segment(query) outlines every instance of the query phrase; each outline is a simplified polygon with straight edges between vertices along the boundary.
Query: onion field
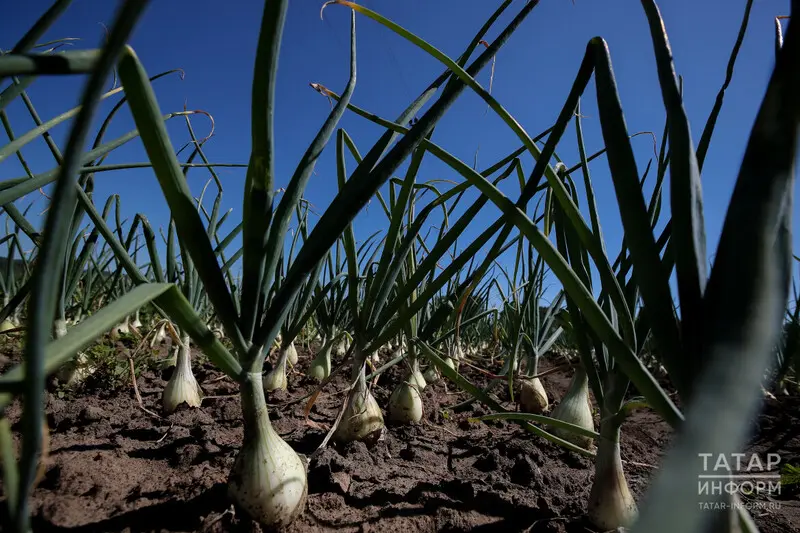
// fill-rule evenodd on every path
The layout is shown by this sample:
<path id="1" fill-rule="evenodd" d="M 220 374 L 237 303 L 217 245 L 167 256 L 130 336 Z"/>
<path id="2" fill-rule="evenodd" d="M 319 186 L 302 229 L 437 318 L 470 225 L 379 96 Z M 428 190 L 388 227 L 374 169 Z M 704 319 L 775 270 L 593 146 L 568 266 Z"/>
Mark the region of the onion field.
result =
<path id="1" fill-rule="evenodd" d="M 341 88 L 311 82 L 311 96 L 330 103 L 290 176 L 276 171 L 280 132 L 274 121 L 289 0 L 263 0 L 252 68 L 249 129 L 240 133 L 251 154 L 246 162 L 228 162 L 197 124 L 215 111 L 170 110 L 159 104 L 159 80 L 183 71 L 152 72 L 129 43 L 150 1 L 120 0 L 100 47 L 88 49 L 50 31 L 73 2 L 57 0 L 16 36 L 0 35 L 0 222 L 0 481 L 0 530 L 9 532 L 456 531 L 711 533 L 800 532 L 800 259 L 793 245 L 800 97 L 800 0 L 791 0 L 791 13 L 775 13 L 770 77 L 763 93 L 750 95 L 758 112 L 752 127 L 734 133 L 747 142 L 733 189 L 717 236 L 703 210 L 703 185 L 720 173 L 706 157 L 726 111 L 726 88 L 750 72 L 736 61 L 752 21 L 753 0 L 731 3 L 743 13 L 716 101 L 707 116 L 689 117 L 666 26 L 655 0 L 640 1 L 660 94 L 647 96 L 666 118 L 649 132 L 629 131 L 609 47 L 601 35 L 588 41 L 554 123 L 521 124 L 491 89 L 500 51 L 516 46 L 540 4 L 539 0 L 485 2 L 486 16 L 456 57 L 380 13 L 380 2 L 320 1 L 321 16 L 346 13 L 346 81 Z M 358 34 L 366 24 L 413 47 L 441 70 L 396 117 L 363 105 Z M 437 127 L 467 93 L 495 117 L 514 141 L 495 161 L 467 161 Z M 156 211 L 127 215 L 125 194 L 98 195 L 95 184 L 134 168 L 158 181 L 150 194 L 169 208 L 163 225 Z M 41 84 L 56 92 L 64 75 L 83 80 L 79 106 L 52 114 L 30 94 Z M 222 169 L 238 173 L 242 208 L 225 208 Z M 336 185 L 324 207 L 308 199 L 320 172 Z M 369 145 L 342 126 L 353 119 L 381 131 Z M 603 237 L 608 212 L 622 228 L 621 243 Z M 114 156 L 135 145 L 146 161 L 127 164 Z M 588 115 L 598 128 L 601 147 L 584 135 Z M 615 205 L 599 207 L 600 187 L 613 188 Z M 634 143 L 655 142 L 645 166 Z M 25 156 L 37 145 L 46 151 L 47 163 Z M 130 115 L 134 130 L 120 132 L 119 115 Z"/>

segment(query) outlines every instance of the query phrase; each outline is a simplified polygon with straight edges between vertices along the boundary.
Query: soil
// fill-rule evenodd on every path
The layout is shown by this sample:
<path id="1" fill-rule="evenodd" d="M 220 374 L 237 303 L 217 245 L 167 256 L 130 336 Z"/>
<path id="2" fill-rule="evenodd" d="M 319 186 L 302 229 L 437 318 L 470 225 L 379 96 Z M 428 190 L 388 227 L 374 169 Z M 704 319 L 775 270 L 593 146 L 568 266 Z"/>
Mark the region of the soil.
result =
<path id="1" fill-rule="evenodd" d="M 309 462 L 309 494 L 305 513 L 288 528 L 292 532 L 361 531 L 365 532 L 470 531 L 595 532 L 583 518 L 593 477 L 592 460 L 564 450 L 510 422 L 476 422 L 469 419 L 489 411 L 477 403 L 458 413 L 451 408 L 468 397 L 442 380 L 423 389 L 425 416 L 420 425 L 388 427 L 381 441 L 370 448 L 361 443 L 326 448 Z M 209 364 L 194 363 L 195 374 L 206 396 L 200 409 L 181 408 L 168 417 L 157 416 L 168 372 L 141 370 L 135 379 L 146 411 L 139 405 L 130 382 L 117 388 L 90 385 L 64 398 L 55 391 L 48 393 L 46 409 L 51 438 L 45 473 L 32 496 L 33 528 L 36 532 L 181 532 L 261 531 L 258 526 L 232 507 L 226 495 L 226 479 L 242 438 L 241 415 L 236 385 Z M 289 376 L 290 390 L 269 395 L 270 413 L 276 430 L 298 453 L 310 456 L 321 443 L 343 400 L 344 377 L 338 375 L 318 398 L 307 420 L 304 412 L 306 401 L 297 401 L 315 390 L 316 383 L 303 376 L 311 354 L 299 348 L 300 364 Z M 652 411 L 635 411 L 623 427 L 622 452 L 628 483 L 637 500 L 644 494 L 672 432 Z M 767 400 L 749 451 L 776 452 L 797 465 L 800 461 L 800 397 Z M 800 532 L 800 504 L 797 492 L 783 491 L 779 509 L 752 514 L 763 533 Z M 372 390 L 380 406 L 385 406 L 402 369 L 395 367 L 382 375 Z M 568 369 L 541 378 L 552 402 L 566 391 L 570 377 Z M 475 385 L 487 382 L 485 376 L 463 365 L 462 371 Z M 21 407 L 15 402 L 5 413 L 16 429 Z M 4 351 L 13 360 L 19 357 L 11 348 Z M 502 392 L 497 395 L 511 409 Z"/>

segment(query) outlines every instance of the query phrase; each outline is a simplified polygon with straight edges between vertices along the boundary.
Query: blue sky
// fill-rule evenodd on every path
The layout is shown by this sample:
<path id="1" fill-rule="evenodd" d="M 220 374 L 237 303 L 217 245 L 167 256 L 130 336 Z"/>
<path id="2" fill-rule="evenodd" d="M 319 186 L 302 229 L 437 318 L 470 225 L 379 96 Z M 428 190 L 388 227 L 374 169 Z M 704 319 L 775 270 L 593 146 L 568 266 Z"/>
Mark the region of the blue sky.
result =
<path id="1" fill-rule="evenodd" d="M 533 136 L 551 125 L 562 106 L 590 38 L 600 35 L 608 42 L 630 133 L 652 130 L 660 143 L 664 113 L 645 16 L 639 2 L 543 0 L 498 54 L 491 92 Z M 262 2 L 237 2 L 222 10 L 219 2 L 177 0 L 151 3 L 131 42 L 150 75 L 177 67 L 186 71 L 184 80 L 175 75 L 156 81 L 155 88 L 163 112 L 197 109 L 213 114 L 216 134 L 205 147 L 211 161 L 247 163 L 250 147 L 249 112 L 252 71 Z M 348 75 L 348 9 L 332 5 L 320 21 L 320 0 L 291 0 L 279 63 L 276 116 L 277 185 L 285 186 L 299 158 L 330 110 L 329 102 L 308 86 L 315 81 L 341 93 Z M 789 0 L 755 0 L 747 35 L 706 162 L 703 180 L 709 255 L 713 253 L 748 136 L 773 64 L 773 17 L 789 12 Z M 725 75 L 726 64 L 743 15 L 745 0 L 660 1 L 678 72 L 683 75 L 685 104 L 696 143 Z M 376 23 L 360 15 L 357 19 L 358 81 L 352 103 L 391 120 L 442 71 L 443 65 Z M 422 37 L 455 58 L 500 1 L 456 0 L 414 1 L 361 0 L 364 4 Z M 437 127 L 434 140 L 455 155 L 483 169 L 521 145 L 512 132 L 473 94 L 467 90 Z M 125 214 L 145 213 L 155 227 L 168 222 L 166 205 L 150 170 L 141 169 L 96 175 L 95 200 L 100 206 L 109 194 L 120 193 Z M 79 37 L 78 48 L 96 47 L 104 35 L 102 23 L 111 24 L 116 1 L 76 0 L 45 38 Z M 40 115 L 46 120 L 76 105 L 84 82 L 81 78 L 39 79 L 28 91 Z M 590 167 L 609 253 L 616 256 L 621 238 L 621 226 L 606 161 L 601 157 Z M 8 50 L 49 5 L 48 1 L 17 2 L 14 14 L 0 19 L 0 47 Z M 332 143 L 319 161 L 306 195 L 321 212 L 337 192 Z M 592 81 L 581 104 L 588 153 L 603 147 Z M 234 209 L 230 219 L 240 219 L 244 169 L 220 169 L 226 208 Z M 341 123 L 364 154 L 382 132 L 359 117 L 347 113 Z M 356 219 L 356 237 L 364 238 L 385 224 L 385 218 L 375 202 Z M 51 169 L 54 163 L 43 142 L 37 141 L 22 151 L 36 173 Z M 419 179 L 462 179 L 428 155 Z M 639 135 L 633 142 L 641 173 L 653 152 L 653 137 Z M 138 139 L 116 152 L 107 162 L 145 161 Z M 578 160 L 574 128 L 570 127 L 557 153 L 571 166 Z M 7 110 L 17 135 L 33 126 L 20 101 Z M 126 110 L 113 123 L 108 139 L 134 129 Z M 177 147 L 189 139 L 182 119 L 172 119 L 169 128 Z M 498 212 L 489 205 L 475 220 L 471 236 L 495 219 Z M 16 160 L 0 164 L 0 179 L 24 175 Z M 517 0 L 488 35 L 492 40 L 523 4 Z M 202 169 L 189 173 L 192 190 L 198 192 L 209 177 Z M 208 132 L 209 121 L 199 114 L 192 119 L 198 137 Z M 68 128 L 58 127 L 52 132 L 62 148 Z M 515 199 L 519 189 L 509 179 L 503 190 Z M 486 87 L 489 83 L 488 67 L 477 78 Z M 532 169 L 532 159 L 526 155 L 523 162 L 526 173 Z M 102 108 L 107 111 L 116 100 L 112 98 Z"/>

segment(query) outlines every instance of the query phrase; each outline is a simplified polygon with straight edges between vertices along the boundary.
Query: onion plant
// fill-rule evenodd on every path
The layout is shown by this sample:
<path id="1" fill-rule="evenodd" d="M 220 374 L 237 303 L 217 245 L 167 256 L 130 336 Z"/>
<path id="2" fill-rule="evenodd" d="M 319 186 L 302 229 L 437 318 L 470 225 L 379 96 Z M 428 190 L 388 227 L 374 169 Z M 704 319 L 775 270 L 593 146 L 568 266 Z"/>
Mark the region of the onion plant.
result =
<path id="1" fill-rule="evenodd" d="M 335 277 L 320 287 L 321 272 L 327 261 L 319 261 L 316 269 L 305 282 L 299 295 L 290 309 L 282 326 L 279 338 L 278 354 L 272 369 L 265 378 L 265 390 L 269 391 L 287 388 L 287 362 L 294 366 L 299 361 L 294 342 L 315 313 L 320 316 L 319 310 L 323 309 L 330 293 L 336 288 L 341 287 L 340 278 Z M 307 228 L 309 209 L 308 202 L 295 209 L 298 227 L 294 234 L 289 252 L 291 258 L 299 237 L 307 238 Z M 327 357 L 318 363 L 316 358 L 312 363 L 310 372 L 320 372 L 314 376 L 323 379 L 330 375 L 330 348 L 336 336 L 331 334 L 331 342 L 328 346 Z M 276 278 L 279 282 L 282 278 L 283 274 L 281 269 Z M 285 261 L 280 261 L 279 266 L 282 270 Z M 327 264 L 330 269 L 331 264 L 328 260 Z M 326 257 L 330 259 L 330 252 Z"/>
<path id="2" fill-rule="evenodd" d="M 549 409 L 549 401 L 547 393 L 539 377 L 539 361 L 561 337 L 564 329 L 556 322 L 564 297 L 563 291 L 559 291 L 546 307 L 541 307 L 545 291 L 545 265 L 540 256 L 533 262 L 532 248 L 529 253 L 528 264 L 534 263 L 528 274 L 529 284 L 524 295 L 531 303 L 523 306 L 523 312 L 521 320 L 521 348 L 525 358 L 524 374 L 520 380 L 520 405 L 526 412 L 543 413 Z"/>
<path id="3" fill-rule="evenodd" d="M 551 416 L 592 430 L 595 426 L 588 392 L 590 386 L 600 411 L 600 438 L 598 442 L 594 478 L 588 504 L 588 517 L 597 527 L 605 529 L 631 526 L 635 519 L 636 505 L 625 478 L 620 455 L 620 438 L 621 426 L 629 407 L 637 404 L 624 402 L 631 381 L 612 356 L 610 351 L 587 326 L 587 317 L 568 293 L 566 317 L 580 356 L 580 364 L 565 396 Z M 552 221 L 558 251 L 588 290 L 592 292 L 591 264 L 585 251 L 581 247 L 573 227 L 566 222 L 564 210 L 554 203 Z M 628 309 L 635 309 L 639 295 L 635 280 L 626 282 L 630 268 L 617 260 L 615 264 L 618 284 L 626 295 Z M 662 161 L 659 165 L 658 177 L 648 209 L 647 225 L 655 230 L 657 225 L 662 182 L 667 163 Z M 583 165 L 582 171 L 593 234 L 600 236 L 602 232 L 592 190 L 591 179 L 588 165 Z M 631 351 L 637 354 L 643 349 L 642 341 L 648 336 L 646 321 L 641 314 L 635 318 L 636 338 L 628 341 Z M 620 336 L 624 335 L 619 326 L 617 309 L 612 305 L 607 291 L 601 291 L 598 302 Z M 562 166 L 559 173 L 573 200 L 578 203 L 577 186 Z M 584 154 L 580 113 L 575 118 L 580 153 Z M 618 257 L 624 257 L 627 251 L 624 246 Z"/>
<path id="4" fill-rule="evenodd" d="M 490 287 L 488 282 L 478 290 L 479 296 L 469 298 L 465 305 L 459 308 L 454 305 L 454 297 L 458 289 L 465 280 L 471 280 L 469 267 L 465 267 L 448 280 L 440 293 L 436 294 L 418 314 L 417 333 L 410 339 L 423 341 L 434 347 L 441 347 L 448 353 L 455 354 L 454 347 L 460 346 L 460 336 L 466 331 L 472 331 L 476 325 L 487 323 L 497 313 L 496 309 L 488 308 L 488 299 Z M 435 365 L 430 365 L 422 377 L 426 384 L 440 380 L 440 374 Z M 448 356 L 445 361 L 449 367 L 455 369 L 457 365 L 456 361 Z M 419 289 L 423 291 L 427 284 L 436 278 L 432 276 Z"/>
<path id="5" fill-rule="evenodd" d="M 543 300 L 544 294 L 545 265 L 541 257 L 534 258 L 534 248 L 527 243 L 520 242 L 517 247 L 516 257 L 513 274 L 509 275 L 506 269 L 500 267 L 508 286 L 507 296 L 497 279 L 492 280 L 502 300 L 502 308 L 498 316 L 496 326 L 499 345 L 504 355 L 502 368 L 498 375 L 506 376 L 510 397 L 514 399 L 514 378 L 520 374 L 521 354 L 526 354 L 524 376 L 519 384 L 521 394 L 524 390 L 525 400 L 521 399 L 524 408 L 530 412 L 541 413 L 546 409 L 548 402 L 546 394 L 537 376 L 539 356 L 547 351 L 559 337 L 563 330 L 559 327 L 550 332 L 563 298 L 563 293 L 559 293 L 547 308 L 545 315 L 541 316 L 540 304 Z M 523 254 L 523 248 L 527 248 L 527 254 Z M 544 325 L 540 324 L 544 318 Z"/>
<path id="6" fill-rule="evenodd" d="M 316 290 L 321 298 L 320 304 L 315 308 L 316 329 L 320 338 L 319 351 L 310 364 L 308 371 L 309 375 L 320 381 L 327 379 L 331 375 L 332 353 L 334 346 L 346 335 L 350 320 L 349 309 L 346 298 L 348 285 L 345 276 L 345 258 L 340 240 L 327 255 L 324 261 L 325 266 L 322 272 L 322 282 L 331 288 L 326 292 L 318 285 Z"/>

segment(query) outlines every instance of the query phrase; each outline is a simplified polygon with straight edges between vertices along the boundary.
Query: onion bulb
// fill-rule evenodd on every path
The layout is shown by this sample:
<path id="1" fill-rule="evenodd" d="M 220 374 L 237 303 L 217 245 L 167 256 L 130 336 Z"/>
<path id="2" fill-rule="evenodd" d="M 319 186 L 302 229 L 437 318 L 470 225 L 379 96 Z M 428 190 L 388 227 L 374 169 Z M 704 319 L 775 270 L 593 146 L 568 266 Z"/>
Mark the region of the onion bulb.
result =
<path id="1" fill-rule="evenodd" d="M 142 324 L 140 318 L 140 311 L 137 309 L 134 315 L 134 319 L 130 325 L 132 327 L 137 329 L 137 330 L 141 328 Z"/>
<path id="2" fill-rule="evenodd" d="M 428 385 L 423 375 L 420 370 L 418 356 L 417 358 L 416 346 L 412 345 L 407 350 L 408 355 L 407 360 L 409 367 L 409 375 L 407 376 L 405 381 L 416 387 L 418 392 L 420 392 Z"/>
<path id="3" fill-rule="evenodd" d="M 264 379 L 264 385 L 265 391 L 286 390 L 288 385 L 287 381 L 286 366 L 292 350 L 297 356 L 292 342 L 289 345 L 280 349 L 278 358 L 274 367 L 267 375 Z"/>
<path id="4" fill-rule="evenodd" d="M 324 341 L 321 349 L 317 356 L 313 359 L 308 371 L 308 375 L 320 381 L 324 380 L 330 375 L 331 369 L 331 352 L 333 344 L 332 341 Z"/>
<path id="5" fill-rule="evenodd" d="M 333 438 L 336 442 L 344 443 L 356 441 L 363 441 L 370 444 L 376 441 L 381 436 L 384 426 L 383 416 L 381 410 L 366 384 L 364 356 L 357 353 L 353 365 L 356 376 L 355 385 L 348 395 L 343 415 L 334 433 Z"/>
<path id="6" fill-rule="evenodd" d="M 288 361 L 293 367 L 298 363 L 299 358 L 293 340 L 286 349 L 287 353 Z"/>
<path id="7" fill-rule="evenodd" d="M 460 342 L 455 342 L 451 347 L 449 360 L 450 358 L 455 364 L 454 369 L 456 370 L 458 369 L 458 365 L 461 360 L 465 358 L 465 354 Z"/>
<path id="8" fill-rule="evenodd" d="M 265 391 L 286 390 L 288 385 L 286 370 L 286 360 L 279 357 L 279 358 L 275 366 L 264 378 L 263 383 Z"/>
<path id="9" fill-rule="evenodd" d="M 67 324 L 66 320 L 62 319 L 57 319 L 54 324 L 54 335 L 55 339 L 59 339 L 64 337 L 67 333 Z"/>
<path id="10" fill-rule="evenodd" d="M 417 367 L 412 370 L 407 378 L 407 382 L 408 381 L 420 391 L 424 390 L 427 385 L 425 378 L 422 373 L 417 366 Z"/>
<path id="11" fill-rule="evenodd" d="M 539 378 L 535 377 L 533 378 L 525 378 L 521 380 L 520 387 L 520 404 L 523 410 L 528 413 L 540 414 L 546 411 L 549 407 L 549 402 L 547 394 Z"/>
<path id="12" fill-rule="evenodd" d="M 111 329 L 110 336 L 111 338 L 116 340 L 118 338 L 123 334 L 130 334 L 130 317 L 126 316 L 123 322 Z"/>
<path id="13" fill-rule="evenodd" d="M 227 339 L 227 336 L 225 332 L 223 327 L 221 325 L 217 324 L 212 328 L 212 332 L 214 333 L 217 338 L 222 340 Z"/>
<path id="14" fill-rule="evenodd" d="M 19 311 L 19 306 L 11 316 L 7 318 L 0 323 L 0 333 L 5 332 L 9 330 L 14 329 L 18 326 L 18 321 L 16 320 L 16 316 Z M 3 307 L 9 306 L 10 298 L 6 293 L 3 298 Z"/>
<path id="15" fill-rule="evenodd" d="M 440 374 L 438 370 L 434 365 L 430 365 L 426 371 L 424 372 L 423 377 L 427 383 L 433 383 L 437 382 L 440 378 Z"/>
<path id="16" fill-rule="evenodd" d="M 191 407 L 200 407 L 202 399 L 202 391 L 192 372 L 191 365 L 190 337 L 187 335 L 183 335 L 181 344 L 177 346 L 177 352 L 176 367 L 172 375 L 163 392 L 162 400 L 164 411 L 169 414 L 175 411 L 180 404 L 185 403 Z"/>
<path id="17" fill-rule="evenodd" d="M 347 353 L 348 347 L 345 337 L 341 337 L 338 343 L 335 345 L 334 352 L 337 357 L 342 357 Z"/>
<path id="18" fill-rule="evenodd" d="M 153 348 L 157 345 L 163 344 L 167 338 L 166 329 L 166 325 L 163 321 L 158 329 L 151 338 L 150 343 L 150 347 Z"/>
<path id="19" fill-rule="evenodd" d="M 305 464 L 295 451 L 274 431 L 269 419 L 260 373 L 249 373 L 241 385 L 241 403 L 244 422 L 243 444 L 236 458 L 228 479 L 228 496 L 253 519 L 269 529 L 279 529 L 288 525 L 304 511 L 308 490 Z"/>
<path id="20" fill-rule="evenodd" d="M 423 406 L 422 399 L 417 386 L 413 382 L 413 374 L 410 374 L 408 378 L 397 386 L 390 397 L 388 407 L 388 414 L 391 421 L 402 424 L 413 423 L 419 422 L 422 418 L 423 414 Z"/>
<path id="21" fill-rule="evenodd" d="M 601 426 L 601 436 L 595 461 L 595 475 L 590 494 L 588 508 L 588 517 L 595 526 L 604 531 L 620 528 L 630 527 L 635 520 L 637 512 L 637 506 L 626 481 L 620 456 L 619 435 L 619 427 L 610 427 L 614 422 L 610 420 Z"/>
<path id="22" fill-rule="evenodd" d="M 588 378 L 585 370 L 581 365 L 573 377 L 569 388 L 561 401 L 553 410 L 551 416 L 555 418 L 594 432 L 594 423 L 588 395 Z M 593 438 L 577 434 L 565 429 L 554 429 L 553 433 L 565 440 L 583 448 L 591 446 Z"/>
<path id="23" fill-rule="evenodd" d="M 87 354 L 83 352 L 79 352 L 69 361 L 63 364 L 57 373 L 56 377 L 60 383 L 68 387 L 73 387 L 84 381 L 88 377 L 95 373 L 96 369 L 91 363 Z"/>
<path id="24" fill-rule="evenodd" d="M 73 358 L 62 365 L 56 374 L 56 377 L 60 383 L 68 387 L 72 387 L 82 382 L 97 370 L 91 363 L 88 356 L 83 352 L 78 352 Z M 56 340 L 63 337 L 67 334 L 66 321 L 62 319 L 56 319 L 54 330 Z"/>
<path id="25" fill-rule="evenodd" d="M 464 359 L 466 355 L 461 343 L 459 343 L 455 345 L 455 346 L 452 357 L 457 360 L 459 360 Z"/>

